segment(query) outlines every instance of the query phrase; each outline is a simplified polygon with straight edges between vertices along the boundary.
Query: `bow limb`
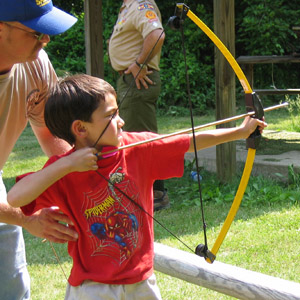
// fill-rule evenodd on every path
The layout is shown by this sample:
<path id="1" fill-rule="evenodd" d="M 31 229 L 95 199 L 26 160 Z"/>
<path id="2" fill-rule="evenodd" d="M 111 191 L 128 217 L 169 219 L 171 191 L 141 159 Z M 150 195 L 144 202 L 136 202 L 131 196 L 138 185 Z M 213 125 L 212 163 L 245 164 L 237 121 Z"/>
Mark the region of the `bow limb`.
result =
<path id="1" fill-rule="evenodd" d="M 231 66 L 238 78 L 243 88 L 245 93 L 247 93 L 252 94 L 253 92 L 251 87 L 244 73 L 235 59 L 230 52 L 222 42 L 209 27 L 194 14 L 185 4 L 179 3 L 177 6 L 178 12 L 178 16 L 184 14 L 188 17 L 207 35 L 215 45 L 221 52 L 227 60 Z"/>
<path id="2" fill-rule="evenodd" d="M 215 45 L 221 52 L 227 60 L 231 66 L 238 78 L 243 88 L 245 93 L 248 94 L 246 93 L 252 94 L 252 89 L 244 73 L 235 59 L 230 52 L 222 42 L 214 33 L 214 32 L 209 29 L 206 24 L 201 21 L 192 11 L 188 10 L 187 15 L 211 40 Z"/>
<path id="3" fill-rule="evenodd" d="M 207 35 L 228 61 L 234 71 L 240 82 L 246 95 L 246 105 L 248 111 L 250 109 L 255 110 L 255 117 L 262 118 L 263 114 L 263 111 L 261 103 L 258 97 L 254 94 L 250 85 L 245 75 L 236 61 L 230 52 L 218 37 L 184 4 L 181 3 L 176 5 L 175 16 L 183 18 L 181 17 L 187 16 Z M 242 177 L 236 194 L 231 207 L 219 234 L 211 250 L 203 255 L 208 263 L 213 263 L 217 253 L 233 221 L 241 203 L 244 194 L 250 177 L 254 161 L 259 138 L 258 129 L 254 136 L 251 136 L 250 142 L 247 141 L 248 153 Z M 198 250 L 201 256 L 201 249 L 204 245 L 199 245 L 196 249 L 196 254 Z M 257 143 L 253 141 L 257 139 Z"/>

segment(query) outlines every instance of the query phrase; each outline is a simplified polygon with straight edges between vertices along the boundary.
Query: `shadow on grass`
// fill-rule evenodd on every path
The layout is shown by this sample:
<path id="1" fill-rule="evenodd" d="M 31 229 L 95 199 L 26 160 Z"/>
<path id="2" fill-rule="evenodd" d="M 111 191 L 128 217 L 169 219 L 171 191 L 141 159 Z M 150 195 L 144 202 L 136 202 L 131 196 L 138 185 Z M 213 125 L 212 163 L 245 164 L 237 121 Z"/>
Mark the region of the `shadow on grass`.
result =
<path id="1" fill-rule="evenodd" d="M 257 151 L 257 154 L 266 155 L 275 155 L 280 154 L 291 151 L 300 151 L 300 134 L 291 133 L 287 132 L 274 132 L 270 133 L 264 134 L 263 138 L 261 139 L 259 147 Z"/>

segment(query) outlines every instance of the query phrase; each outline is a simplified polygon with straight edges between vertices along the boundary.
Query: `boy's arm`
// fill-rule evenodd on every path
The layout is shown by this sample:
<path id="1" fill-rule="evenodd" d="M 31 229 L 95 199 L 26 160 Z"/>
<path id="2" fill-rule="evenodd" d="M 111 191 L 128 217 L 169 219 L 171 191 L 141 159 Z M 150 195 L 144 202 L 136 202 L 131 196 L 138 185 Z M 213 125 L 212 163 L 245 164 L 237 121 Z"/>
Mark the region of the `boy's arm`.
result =
<path id="1" fill-rule="evenodd" d="M 249 137 L 252 132 L 259 126 L 260 132 L 268 125 L 264 121 L 256 119 L 250 117 L 246 117 L 242 124 L 238 127 L 233 128 L 215 129 L 217 130 L 201 131 L 196 134 L 196 145 L 198 150 L 211 147 L 220 144 L 241 139 L 245 139 Z M 191 142 L 189 147 L 188 152 L 194 152 L 193 139 L 191 134 Z"/>
<path id="2" fill-rule="evenodd" d="M 59 179 L 72 172 L 82 172 L 92 170 L 97 170 L 97 158 L 95 154 L 97 150 L 93 148 L 83 148 L 63 157 L 41 170 L 24 177 L 15 184 L 8 193 L 7 198 L 8 203 L 13 207 L 19 207 L 27 205 L 34 200 L 40 195 L 49 187 Z"/>

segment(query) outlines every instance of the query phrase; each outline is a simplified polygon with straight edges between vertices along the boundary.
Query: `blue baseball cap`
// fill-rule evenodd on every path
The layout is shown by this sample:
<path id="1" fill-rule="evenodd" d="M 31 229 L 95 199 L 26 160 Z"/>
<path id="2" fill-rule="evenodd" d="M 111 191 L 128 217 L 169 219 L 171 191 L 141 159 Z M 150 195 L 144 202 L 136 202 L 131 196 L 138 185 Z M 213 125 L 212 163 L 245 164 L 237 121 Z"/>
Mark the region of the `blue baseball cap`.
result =
<path id="1" fill-rule="evenodd" d="M 69 14 L 53 6 L 52 0 L 0 0 L 0 21 L 4 21 L 9 22 L 16 21 L 38 32 L 50 35 L 56 35 L 64 32 L 77 22 L 76 18 Z"/>

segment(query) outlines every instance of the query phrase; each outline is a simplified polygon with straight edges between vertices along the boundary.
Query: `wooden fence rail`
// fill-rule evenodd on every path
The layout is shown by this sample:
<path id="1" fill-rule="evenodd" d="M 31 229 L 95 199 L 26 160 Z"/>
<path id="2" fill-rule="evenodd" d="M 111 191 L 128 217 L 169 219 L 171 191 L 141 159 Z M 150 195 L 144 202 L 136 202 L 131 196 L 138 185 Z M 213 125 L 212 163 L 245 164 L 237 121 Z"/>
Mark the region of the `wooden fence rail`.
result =
<path id="1" fill-rule="evenodd" d="M 241 56 L 237 58 L 237 63 L 241 64 L 247 78 L 254 91 L 259 95 L 279 95 L 296 94 L 300 94 L 300 88 L 290 89 L 258 89 L 254 88 L 254 75 L 253 77 L 254 69 L 254 65 L 259 64 L 267 64 L 290 63 L 300 63 L 300 55 L 287 55 L 283 56 L 272 55 L 268 56 Z"/>
<path id="2" fill-rule="evenodd" d="M 204 259 L 193 254 L 166 246 L 161 244 L 155 243 L 154 248 L 155 253 L 154 266 L 155 270 L 191 283 L 240 299 L 257 299 L 300 300 L 300 284 L 293 282 L 251 271 L 216 261 L 212 264 L 207 263 Z M 199 294 L 199 299 L 202 297 Z"/>

